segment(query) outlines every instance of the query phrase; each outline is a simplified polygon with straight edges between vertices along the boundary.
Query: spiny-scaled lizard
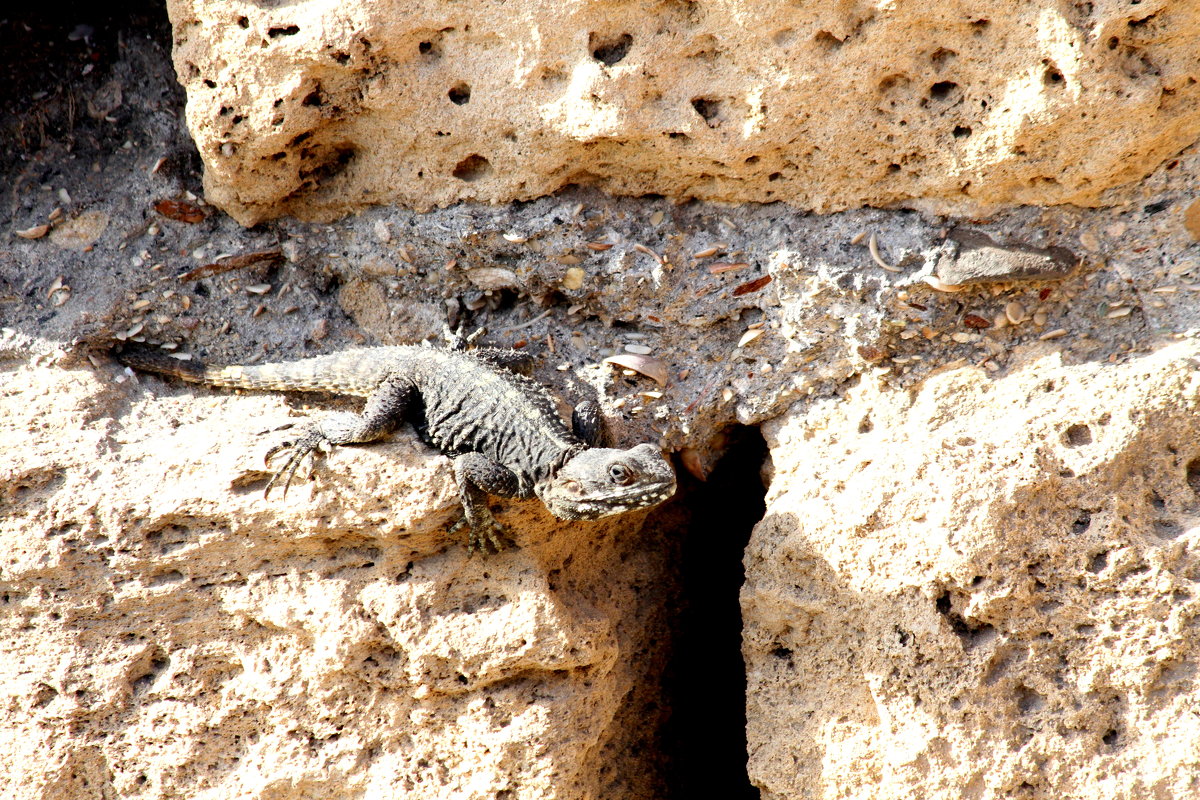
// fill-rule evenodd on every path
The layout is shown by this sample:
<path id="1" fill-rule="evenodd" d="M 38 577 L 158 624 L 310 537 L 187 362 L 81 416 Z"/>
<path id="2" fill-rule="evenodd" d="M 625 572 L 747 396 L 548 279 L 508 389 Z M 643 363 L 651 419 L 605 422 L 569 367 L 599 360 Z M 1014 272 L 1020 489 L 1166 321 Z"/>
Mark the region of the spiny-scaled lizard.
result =
<path id="1" fill-rule="evenodd" d="M 564 423 L 548 390 L 530 378 L 532 357 L 516 351 L 491 348 L 468 349 L 469 339 L 460 333 L 449 335 L 450 347 L 396 346 L 356 349 L 297 361 L 248 366 L 213 367 L 180 360 L 147 348 L 123 350 L 115 355 L 126 366 L 220 387 L 267 390 L 323 392 L 367 398 L 362 413 L 337 412 L 305 427 L 297 439 L 271 448 L 265 459 L 284 452 L 288 458 L 267 484 L 267 492 L 282 479 L 285 493 L 302 461 L 328 446 L 377 441 L 405 421 L 411 422 L 422 439 L 451 458 L 465 517 L 451 529 L 469 528 L 468 550 L 502 550 L 504 531 L 485 504 L 487 494 L 524 499 L 538 496 L 553 515 L 564 520 L 593 519 L 657 505 L 675 492 L 675 474 L 659 448 L 647 443 L 626 450 L 601 447 L 604 423 L 595 404 L 586 402 L 575 408 L 570 428 Z"/>

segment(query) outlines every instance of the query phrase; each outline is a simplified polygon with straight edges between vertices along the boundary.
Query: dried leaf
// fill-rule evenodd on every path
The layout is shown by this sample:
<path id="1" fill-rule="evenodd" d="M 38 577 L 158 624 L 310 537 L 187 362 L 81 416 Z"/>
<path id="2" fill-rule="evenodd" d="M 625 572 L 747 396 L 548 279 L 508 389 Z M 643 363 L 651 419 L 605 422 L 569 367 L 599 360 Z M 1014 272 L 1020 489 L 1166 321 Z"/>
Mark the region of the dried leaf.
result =
<path id="1" fill-rule="evenodd" d="M 745 331 L 739 340 L 737 347 L 741 348 L 752 342 L 763 335 L 764 331 L 760 328 L 756 328 Z"/>
<path id="2" fill-rule="evenodd" d="M 478 267 L 467 270 L 467 278 L 477 287 L 484 290 L 496 290 L 515 287 L 519 285 L 518 276 L 512 270 L 496 267 Z"/>
<path id="3" fill-rule="evenodd" d="M 758 291 L 768 285 L 773 279 L 772 275 L 766 275 L 742 284 L 733 289 L 732 295 L 736 297 L 741 296 Z"/>
<path id="4" fill-rule="evenodd" d="M 197 267 L 180 275 L 179 279 L 183 281 L 190 281 L 248 267 L 266 261 L 280 260 L 284 257 L 280 247 L 218 258 L 215 262 Z"/>
<path id="5" fill-rule="evenodd" d="M 169 200 L 160 200 L 155 203 L 153 207 L 160 214 L 170 219 L 191 224 L 202 222 L 205 218 L 205 214 L 199 207 L 181 201 Z"/>
<path id="6" fill-rule="evenodd" d="M 720 274 L 726 272 L 747 268 L 751 265 L 745 262 L 717 262 L 708 266 L 707 269 L 710 274 Z"/>
<path id="7" fill-rule="evenodd" d="M 666 363 L 651 356 L 629 353 L 623 353 L 604 359 L 604 363 L 635 371 L 652 379 L 662 386 L 666 385 L 669 373 Z"/>
<path id="8" fill-rule="evenodd" d="M 25 229 L 15 231 L 16 236 L 27 239 L 37 239 L 46 235 L 50 229 L 50 225 L 46 224 L 42 224 Z"/>
<path id="9" fill-rule="evenodd" d="M 886 359 L 888 355 L 886 351 L 880 348 L 870 345 L 860 345 L 857 349 L 858 355 L 866 361 L 873 363 L 877 363 Z"/>

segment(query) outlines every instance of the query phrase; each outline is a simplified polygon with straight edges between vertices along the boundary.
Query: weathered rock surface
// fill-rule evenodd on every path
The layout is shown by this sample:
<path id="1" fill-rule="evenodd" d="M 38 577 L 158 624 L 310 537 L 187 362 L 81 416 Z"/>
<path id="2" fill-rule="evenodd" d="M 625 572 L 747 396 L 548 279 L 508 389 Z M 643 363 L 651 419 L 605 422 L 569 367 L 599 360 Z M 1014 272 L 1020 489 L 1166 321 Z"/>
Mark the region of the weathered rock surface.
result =
<path id="1" fill-rule="evenodd" d="M 676 204 L 671 198 L 611 198 L 592 188 L 507 206 L 375 207 L 331 224 L 271 220 L 249 230 L 200 201 L 199 163 L 179 122 L 182 102 L 162 37 L 125 19 L 74 36 L 74 21 L 21 50 L 0 136 L 25 148 L 0 152 L 10 202 L 0 204 L 0 232 L 47 228 L 37 239 L 10 236 L 0 246 L 0 795 L 19 798 L 668 797 L 656 776 L 715 762 L 679 747 L 663 766 L 661 718 L 704 730 L 709 753 L 739 724 L 705 704 L 737 681 L 715 686 L 713 650 L 741 634 L 704 619 L 675 665 L 701 681 L 685 714 L 662 692 L 663 653 L 685 639 L 675 571 L 697 549 L 740 540 L 746 529 L 683 533 L 680 508 L 612 524 L 556 526 L 536 504 L 497 504 L 523 548 L 487 562 L 469 561 L 443 531 L 456 513 L 445 462 L 401 430 L 389 443 L 338 450 L 286 499 L 261 497 L 260 457 L 306 398 L 237 395 L 144 379 L 118 384 L 119 371 L 101 352 L 91 368 L 81 352 L 122 335 L 218 362 L 300 357 L 366 343 L 411 343 L 436 334 L 445 317 L 488 326 L 487 343 L 526 347 L 539 377 L 574 399 L 592 391 L 622 441 L 657 441 L 678 452 L 682 472 L 707 475 L 735 422 L 769 425 L 776 471 L 771 510 L 748 558 L 751 778 L 775 797 L 1154 797 L 1191 795 L 1195 655 L 1185 629 L 1192 610 L 1196 388 L 1189 361 L 1200 337 L 1199 152 L 1194 144 L 1143 179 L 1102 194 L 1112 208 L 1014 207 L 982 220 L 861 207 L 826 216 L 783 205 Z M 1178 78 L 1185 4 L 1093 4 L 1076 71 L 1062 93 L 1037 56 L 1051 26 L 994 5 L 988 26 L 926 77 L 925 41 L 897 24 L 923 12 L 932 26 L 956 8 L 813 6 L 789 50 L 802 55 L 813 35 L 830 46 L 825 71 L 816 68 L 769 107 L 818 102 L 803 136 L 815 137 L 828 156 L 786 146 L 811 187 L 766 149 L 758 162 L 712 172 L 711 152 L 769 144 L 781 127 L 739 141 L 725 114 L 749 84 L 739 76 L 765 58 L 745 33 L 774 11 L 714 33 L 713 59 L 672 60 L 653 31 L 576 47 L 537 20 L 519 34 L 536 66 L 541 46 L 633 88 L 598 92 L 603 133 L 559 147 L 543 132 L 520 154 L 531 194 L 564 178 L 554 158 L 586 168 L 617 190 L 669 179 L 691 187 L 696 168 L 715 176 L 704 190 L 778 192 L 781 184 L 814 204 L 954 196 L 955 179 L 990 202 L 1059 199 L 1136 176 L 1185 128 L 1193 95 L 1155 89 Z M 294 61 L 295 48 L 315 47 L 307 19 L 385 13 L 308 5 L 248 7 L 215 34 L 236 43 L 264 32 L 271 65 L 332 89 L 408 80 L 406 92 L 484 109 L 468 128 L 431 101 L 419 115 L 390 104 L 387 85 L 367 98 L 407 116 L 389 130 L 385 112 L 344 117 L 365 154 L 398 152 L 454 171 L 452 141 L 514 146 L 489 126 L 510 111 L 527 138 L 541 123 L 508 94 L 512 63 L 485 61 L 437 89 L 468 50 L 482 58 L 514 40 L 503 19 L 492 45 L 462 26 L 438 38 L 432 29 L 389 52 L 355 85 L 336 60 Z M 307 175 L 317 193 L 295 190 L 289 156 L 259 176 L 238 172 L 232 207 L 326 215 L 387 195 L 342 194 L 377 178 L 387 191 L 412 183 L 357 154 L 344 170 Z M 1003 273 L 1066 247 L 1081 263 L 1053 280 L 991 282 L 944 293 L 935 271 L 967 251 L 953 237 L 956 227 L 990 237 Z M 319 149 L 345 140 L 332 135 L 330 95 L 288 94 L 281 126 Z M 896 103 L 905 125 L 855 116 L 881 72 L 903 60 L 913 89 Z M 1046 106 L 989 105 L 996 126 L 953 138 L 955 99 L 1006 80 L 1002 97 Z M 696 162 L 672 150 L 639 173 L 663 138 L 636 138 L 681 96 Z M 251 110 L 282 72 L 243 73 L 249 59 L 223 65 L 218 97 L 240 80 Z M 1160 59 L 1160 75 L 1118 76 L 1128 39 Z M 876 175 L 886 145 L 911 147 L 932 165 Z M 461 184 L 497 198 L 516 159 Z M 654 359 L 663 384 L 603 360 L 617 353 Z M 602 9 L 529 7 L 529 14 L 576 25 Z M 759 498 L 745 487 L 703 489 L 711 509 Z M 636 105 L 637 84 L 669 78 L 662 105 Z M 192 92 L 192 118 L 233 127 Z M 180 24 L 180 56 L 213 37 Z M 690 105 L 692 94 L 719 84 L 721 103 Z M 979 144 L 1024 137 L 1025 156 Z M 22 22 L 0 21 L 0 35 L 30 37 Z M 380 44 L 394 14 L 363 31 Z M 704 27 L 726 12 L 691 6 Z M 1058 183 L 1023 180 L 1034 163 Z M 252 155 L 269 133 L 237 140 Z M 248 254 L 277 250 L 283 258 L 249 263 Z M 653 63 L 657 79 L 626 68 Z"/>
<path id="2" fill-rule="evenodd" d="M 972 367 L 946 371 L 911 392 L 890 390 L 869 374 L 844 396 L 763 426 L 774 457 L 767 512 L 748 547 L 743 594 L 751 777 L 768 798 L 873 797 L 972 798 L 1190 798 L 1200 793 L 1200 703 L 1195 676 L 1200 650 L 1200 348 L 1189 341 L 1122 364 L 1083 363 L 1066 367 L 1050 349 L 1033 353 L 1000 379 Z"/>
<path id="3" fill-rule="evenodd" d="M 834 0 L 798 5 L 763 0 L 724 4 L 681 2 L 605 4 L 396 2 L 227 4 L 171 0 L 176 68 L 188 95 L 187 121 L 204 160 L 207 197 L 246 225 L 282 214 L 327 219 L 380 202 L 423 208 L 465 200 L 497 202 L 538 197 L 571 184 L 594 184 L 612 192 L 727 201 L 781 201 L 816 210 L 901 204 L 961 213 L 1018 204 L 1097 203 L 1107 188 L 1138 179 L 1200 136 L 1200 9 L 1191 3 L 1039 2 L 851 3 Z"/>
<path id="4" fill-rule="evenodd" d="M 116 383 L 119 367 L 75 371 L 25 365 L 0 376 L 0 437 L 9 444 L 0 453 L 0 687 L 0 752 L 6 754 L 0 796 L 18 798 L 424 797 L 595 797 L 653 792 L 642 754 L 625 752 L 657 729 L 650 690 L 664 655 L 650 615 L 670 587 L 643 582 L 665 556 L 643 514 L 604 523 L 563 526 L 531 502 L 502 515 L 523 547 L 491 559 L 471 558 L 445 532 L 458 512 L 449 463 L 403 432 L 388 443 L 336 451 L 318 468 L 316 480 L 264 501 L 261 452 L 284 433 L 262 433 L 297 420 L 280 397 L 212 395 L 206 399 L 154 379 Z"/>
<path id="5" fill-rule="evenodd" d="M 968 284 L 1025 280 L 1050 280 L 1067 277 L 1080 262 L 1075 254 L 1063 247 L 1047 248 L 1036 248 L 1025 245 L 1001 245 L 985 234 L 968 229 L 955 229 L 949 237 L 959 245 L 957 251 L 940 260 L 937 267 L 937 277 L 945 284 L 956 286 Z"/>

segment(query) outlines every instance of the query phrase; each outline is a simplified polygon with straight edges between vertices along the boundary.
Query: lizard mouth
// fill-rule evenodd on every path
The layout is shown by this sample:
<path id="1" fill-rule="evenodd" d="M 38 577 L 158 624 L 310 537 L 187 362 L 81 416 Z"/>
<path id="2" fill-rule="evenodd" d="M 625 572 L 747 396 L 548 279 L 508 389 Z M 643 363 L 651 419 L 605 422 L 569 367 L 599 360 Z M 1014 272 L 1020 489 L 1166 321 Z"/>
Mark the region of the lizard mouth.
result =
<path id="1" fill-rule="evenodd" d="M 675 492 L 675 483 L 674 480 L 667 483 L 649 487 L 642 486 L 638 490 L 607 496 L 601 499 L 572 498 L 557 498 L 552 502 L 547 502 L 547 507 L 557 518 L 571 520 L 596 519 L 654 506 L 670 498 Z"/>
<path id="2" fill-rule="evenodd" d="M 671 497 L 677 488 L 674 471 L 659 449 L 648 443 L 626 450 L 596 448 L 584 451 L 566 464 L 551 483 L 540 494 L 547 508 L 558 518 L 568 520 L 595 519 L 654 506 Z"/>

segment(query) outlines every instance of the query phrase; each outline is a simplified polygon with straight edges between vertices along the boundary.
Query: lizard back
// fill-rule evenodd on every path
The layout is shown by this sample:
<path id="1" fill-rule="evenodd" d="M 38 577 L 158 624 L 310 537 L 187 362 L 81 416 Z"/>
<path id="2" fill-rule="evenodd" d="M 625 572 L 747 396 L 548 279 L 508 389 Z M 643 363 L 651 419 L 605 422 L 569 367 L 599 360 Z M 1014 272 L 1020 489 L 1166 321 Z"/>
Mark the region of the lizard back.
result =
<path id="1" fill-rule="evenodd" d="M 420 398 L 420 406 L 413 415 L 416 427 L 430 444 L 450 456 L 472 451 L 481 453 L 516 472 L 524 490 L 532 491 L 533 484 L 547 476 L 566 451 L 579 447 L 582 443 L 564 421 L 551 394 L 540 384 L 528 378 L 482 361 L 465 352 L 412 348 L 420 353 L 402 353 L 403 360 L 409 363 L 398 374 L 411 376 Z"/>

